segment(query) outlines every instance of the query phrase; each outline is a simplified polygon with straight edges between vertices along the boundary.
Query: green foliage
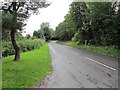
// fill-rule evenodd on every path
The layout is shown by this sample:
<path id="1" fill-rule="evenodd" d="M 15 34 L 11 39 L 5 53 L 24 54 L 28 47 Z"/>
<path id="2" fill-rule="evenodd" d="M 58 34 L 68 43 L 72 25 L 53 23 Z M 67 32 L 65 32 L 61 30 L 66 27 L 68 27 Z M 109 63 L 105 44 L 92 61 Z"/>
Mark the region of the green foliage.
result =
<path id="1" fill-rule="evenodd" d="M 12 15 L 8 13 L 2 12 L 2 32 L 4 32 L 6 30 L 10 30 L 14 24 L 12 21 L 13 15 Z"/>
<path id="2" fill-rule="evenodd" d="M 37 30 L 39 31 L 34 31 L 33 34 L 33 36 L 36 36 L 37 38 L 41 38 L 41 40 L 44 36 L 44 34 L 43 30 Z"/>
<path id="3" fill-rule="evenodd" d="M 55 38 L 55 32 L 52 28 L 48 29 L 50 30 L 50 38 L 53 39 Z"/>
<path id="4" fill-rule="evenodd" d="M 24 25 L 24 20 L 28 18 L 30 16 L 31 12 L 34 13 L 38 14 L 36 13 L 38 13 L 38 9 L 41 8 L 45 8 L 49 6 L 51 4 L 45 1 L 47 0 L 44 0 L 40 2 L 31 1 L 31 0 L 26 2 L 27 1 L 25 0 L 25 2 L 9 2 L 10 1 L 3 2 L 1 7 L 0 8 L 1 11 L 2 9 L 3 13 L 2 12 L 3 16 L 2 14 L 3 18 L 2 16 L 3 22 L 3 26 L 2 24 L 3 29 L 9 30 L 14 29 L 16 30 L 14 31 L 21 30 L 22 30 L 22 28 Z"/>
<path id="5" fill-rule="evenodd" d="M 70 39 L 74 36 L 75 32 L 75 25 L 72 19 L 72 18 L 71 14 L 67 14 L 64 18 L 66 19 L 62 22 L 56 27 L 55 36 L 57 39 L 67 41 L 68 40 L 72 40 Z"/>
<path id="6" fill-rule="evenodd" d="M 72 39 L 72 41 L 77 43 L 78 44 L 81 42 L 77 40 L 81 39 L 80 38 L 80 36 L 79 32 L 77 32 Z"/>
<path id="7" fill-rule="evenodd" d="M 87 42 L 87 44 L 95 45 L 110 46 L 115 46 L 116 48 L 120 48 L 120 42 L 119 44 L 120 38 L 119 32 L 120 30 L 120 10 L 120 3 L 118 2 L 73 2 L 70 6 L 69 12 L 66 16 L 64 21 L 58 25 L 58 26 L 56 29 L 56 36 L 60 39 L 58 40 L 68 41 L 72 39 L 72 41 L 76 42 L 78 44 L 84 44 L 86 40 Z M 73 35 L 70 35 L 70 33 L 73 33 Z"/>
<path id="8" fill-rule="evenodd" d="M 2 32 L 2 40 L 5 41 L 9 41 L 7 42 L 11 41 L 10 32 L 10 30 L 6 30 Z M 22 36 L 21 32 L 16 32 L 16 36 L 15 34 L 16 38 L 16 40 L 19 41 L 24 39 L 23 34 Z"/>
<path id="9" fill-rule="evenodd" d="M 91 25 L 90 27 L 92 31 L 93 35 L 94 36 L 92 42 L 93 40 L 95 44 L 102 45 L 110 45 L 113 43 L 110 43 L 110 39 L 112 39 L 110 33 L 113 34 L 115 34 L 111 32 L 113 32 L 114 25 L 111 25 L 114 23 L 111 23 L 115 21 L 114 20 L 112 16 L 113 14 L 111 9 L 112 3 L 110 2 L 104 3 L 100 2 L 102 3 L 90 3 L 88 4 L 90 8 L 91 12 L 92 11 L 89 15 L 89 16 L 92 21 L 91 20 Z"/>
<path id="10" fill-rule="evenodd" d="M 10 33 L 12 34 L 10 34 L 13 47 L 14 47 L 15 53 L 14 61 L 19 61 L 20 59 L 20 50 L 16 42 L 16 40 L 15 36 L 16 32 L 21 31 L 23 30 L 23 26 L 27 25 L 23 22 L 31 15 L 29 14 L 33 14 L 32 13 L 36 14 L 38 13 L 38 9 L 41 8 L 45 7 L 43 8 L 45 8 L 49 6 L 51 4 L 45 1 L 47 0 L 44 0 L 40 2 L 36 2 L 32 0 L 25 0 L 25 2 L 16 2 L 16 0 L 12 2 L 6 1 L 7 2 L 2 2 L 0 9 L 0 11 L 3 11 L 3 14 L 4 16 L 2 25 L 3 31 L 10 30 Z"/>
<path id="11" fill-rule="evenodd" d="M 51 33 L 49 27 L 45 27 L 44 29 L 43 27 L 44 34 L 46 41 L 49 41 L 51 38 Z"/>
<path id="12" fill-rule="evenodd" d="M 20 48 L 21 52 L 23 52 L 30 51 L 36 49 L 40 47 L 44 44 L 44 40 L 40 39 L 25 39 L 21 40 L 17 42 Z M 3 41 L 2 44 L 2 54 L 5 58 L 5 56 L 13 55 L 15 53 L 13 47 L 12 48 L 12 43 L 7 41 Z"/>
<path id="13" fill-rule="evenodd" d="M 49 27 L 49 24 L 50 23 L 42 23 L 41 26 L 40 30 L 36 31 L 33 32 L 33 36 L 37 37 L 38 38 L 45 39 L 47 41 L 51 40 L 54 36 L 54 30 L 53 29 Z M 47 26 L 46 24 L 47 24 L 48 24 Z"/>
<path id="14" fill-rule="evenodd" d="M 120 57 L 120 53 L 119 55 L 120 51 L 120 50 L 116 49 L 116 47 L 114 46 L 105 46 L 107 47 L 101 46 L 91 45 L 87 45 L 81 44 L 79 45 L 74 42 L 69 41 L 67 42 L 59 41 L 58 43 L 68 46 L 73 46 L 71 47 L 79 48 L 79 49 L 88 51 L 102 54 L 109 55 L 116 57 Z"/>
<path id="15" fill-rule="evenodd" d="M 30 39 L 31 37 L 28 33 L 26 36 L 27 39 Z"/>
<path id="16" fill-rule="evenodd" d="M 21 53 L 21 60 L 18 62 L 13 62 L 12 59 L 13 61 L 13 56 L 3 57 L 2 66 L 2 75 L 3 73 L 2 82 L 2 86 L 3 90 L 5 88 L 12 88 L 12 90 L 14 90 L 14 88 L 29 88 L 33 87 L 38 81 L 43 79 L 45 75 L 47 75 L 51 73 L 51 57 L 49 52 L 49 48 L 47 44 L 43 44 L 45 45 L 40 48 L 36 49 L 36 50 L 23 53 Z M 20 89 L 16 89 L 18 90 Z"/>

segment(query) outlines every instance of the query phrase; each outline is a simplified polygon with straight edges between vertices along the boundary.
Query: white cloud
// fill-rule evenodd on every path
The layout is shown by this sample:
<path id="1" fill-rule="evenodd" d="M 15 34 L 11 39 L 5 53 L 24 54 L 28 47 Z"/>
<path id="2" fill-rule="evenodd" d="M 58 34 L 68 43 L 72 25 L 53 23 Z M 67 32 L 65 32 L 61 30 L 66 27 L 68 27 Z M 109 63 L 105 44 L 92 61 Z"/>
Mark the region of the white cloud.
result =
<path id="1" fill-rule="evenodd" d="M 31 34 L 31 36 L 34 30 L 38 30 L 40 28 L 40 24 L 43 22 L 49 22 L 51 27 L 51 28 L 55 29 L 55 28 L 58 24 L 64 20 L 64 16 L 66 15 L 69 10 L 69 6 L 72 2 L 72 0 L 48 0 L 53 3 L 49 6 L 50 7 L 40 9 L 40 15 L 31 15 L 31 17 L 29 19 L 25 28 L 25 30 L 27 34 Z"/>

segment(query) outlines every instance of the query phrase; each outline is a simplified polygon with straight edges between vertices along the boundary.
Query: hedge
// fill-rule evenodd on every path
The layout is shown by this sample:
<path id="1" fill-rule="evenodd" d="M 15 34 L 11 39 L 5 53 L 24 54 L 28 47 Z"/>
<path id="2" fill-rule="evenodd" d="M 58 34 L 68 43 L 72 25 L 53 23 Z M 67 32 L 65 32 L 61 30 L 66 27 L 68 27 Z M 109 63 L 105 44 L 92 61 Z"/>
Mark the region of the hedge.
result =
<path id="1" fill-rule="evenodd" d="M 44 40 L 40 39 L 24 39 L 20 41 L 17 41 L 17 43 L 20 48 L 20 52 L 24 52 L 33 50 L 39 48 L 44 44 Z M 3 41 L 2 42 L 2 56 L 5 57 L 10 55 L 14 55 L 15 53 L 15 51 L 14 50 L 11 42 Z"/>

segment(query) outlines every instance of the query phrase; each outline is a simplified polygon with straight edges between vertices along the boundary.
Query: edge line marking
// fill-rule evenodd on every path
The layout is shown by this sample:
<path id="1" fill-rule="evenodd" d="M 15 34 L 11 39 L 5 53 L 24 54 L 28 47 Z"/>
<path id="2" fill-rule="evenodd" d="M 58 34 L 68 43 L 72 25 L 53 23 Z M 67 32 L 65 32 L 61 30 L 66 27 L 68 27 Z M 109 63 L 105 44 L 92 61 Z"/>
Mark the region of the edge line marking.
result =
<path id="1" fill-rule="evenodd" d="M 90 60 L 98 64 L 110 69 L 114 71 L 118 71 L 112 67 L 109 66 L 99 62 L 87 57 L 85 57 L 85 58 Z"/>

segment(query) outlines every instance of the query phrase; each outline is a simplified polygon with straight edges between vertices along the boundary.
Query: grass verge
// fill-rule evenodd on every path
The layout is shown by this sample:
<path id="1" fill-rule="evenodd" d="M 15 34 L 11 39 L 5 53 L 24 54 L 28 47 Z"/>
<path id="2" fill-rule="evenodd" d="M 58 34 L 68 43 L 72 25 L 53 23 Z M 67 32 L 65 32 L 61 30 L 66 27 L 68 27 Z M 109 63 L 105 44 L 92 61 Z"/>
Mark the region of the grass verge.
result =
<path id="1" fill-rule="evenodd" d="M 3 60 L 2 65 L 2 75 L 3 73 L 2 82 L 2 87 L 5 88 L 27 88 L 31 87 L 40 80 L 44 78 L 43 77 L 51 73 L 52 70 L 51 65 L 51 56 L 50 56 L 48 44 L 46 44 L 44 45 L 40 48 L 33 51 L 25 52 L 26 53 L 21 53 L 21 60 L 18 62 L 14 62 L 13 60 L 13 56 L 6 57 L 1 60 Z"/>
<path id="2" fill-rule="evenodd" d="M 58 43 L 63 45 L 70 46 L 81 49 L 94 52 L 97 53 L 108 55 L 115 57 L 120 57 L 119 51 L 120 52 L 119 50 L 114 48 L 115 47 L 110 47 L 106 46 L 106 47 L 101 46 L 89 45 L 90 46 L 86 45 L 78 45 L 74 42 L 69 41 L 65 42 L 61 41 L 58 41 Z"/>

